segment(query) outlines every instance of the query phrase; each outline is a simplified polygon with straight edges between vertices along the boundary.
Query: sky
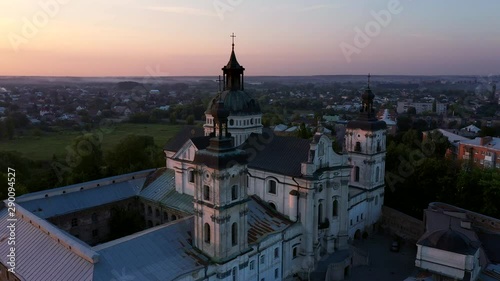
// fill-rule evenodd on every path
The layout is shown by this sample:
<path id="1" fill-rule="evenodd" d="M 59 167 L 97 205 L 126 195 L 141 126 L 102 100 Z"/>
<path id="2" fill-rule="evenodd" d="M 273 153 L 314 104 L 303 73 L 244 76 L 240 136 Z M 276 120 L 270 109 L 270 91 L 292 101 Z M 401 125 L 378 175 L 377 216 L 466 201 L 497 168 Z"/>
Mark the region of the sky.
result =
<path id="1" fill-rule="evenodd" d="M 24 0 L 20 1 L 0 1 L 0 75 L 5 76 L 217 76 L 228 61 L 231 49 L 231 33 L 235 34 L 235 50 L 238 60 L 246 69 L 245 75 L 335 75 L 339 74 L 416 75 L 500 75 L 500 1 L 494 0 L 303 0 L 108 0 Z"/>

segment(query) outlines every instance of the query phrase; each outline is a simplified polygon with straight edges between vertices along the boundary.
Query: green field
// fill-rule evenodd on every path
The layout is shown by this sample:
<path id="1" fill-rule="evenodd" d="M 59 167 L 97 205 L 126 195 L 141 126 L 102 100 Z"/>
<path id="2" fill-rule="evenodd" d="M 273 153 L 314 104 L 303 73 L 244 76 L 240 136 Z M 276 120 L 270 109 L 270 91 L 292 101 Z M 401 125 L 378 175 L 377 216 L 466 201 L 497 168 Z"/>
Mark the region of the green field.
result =
<path id="1" fill-rule="evenodd" d="M 51 160 L 53 154 L 64 157 L 66 154 L 66 147 L 70 145 L 74 138 L 83 134 L 82 132 L 70 131 L 61 131 L 50 133 L 43 133 L 42 136 L 19 136 L 9 141 L 0 141 L 0 151 L 18 151 L 24 156 L 33 160 Z M 179 131 L 181 127 L 180 125 L 118 123 L 116 124 L 99 128 L 93 131 L 100 136 L 102 136 L 102 149 L 105 151 L 110 149 L 124 137 L 129 134 L 146 135 L 154 137 L 155 144 L 160 147 L 163 147 L 165 143 Z"/>

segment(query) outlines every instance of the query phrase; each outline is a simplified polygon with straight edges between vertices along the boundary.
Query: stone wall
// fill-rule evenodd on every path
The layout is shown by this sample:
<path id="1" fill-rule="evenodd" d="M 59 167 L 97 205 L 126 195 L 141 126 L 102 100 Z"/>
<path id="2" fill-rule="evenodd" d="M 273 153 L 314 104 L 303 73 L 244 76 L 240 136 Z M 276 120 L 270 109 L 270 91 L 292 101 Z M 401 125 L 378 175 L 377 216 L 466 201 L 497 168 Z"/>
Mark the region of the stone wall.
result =
<path id="1" fill-rule="evenodd" d="M 401 212 L 386 206 L 382 206 L 382 216 L 380 226 L 385 230 L 392 234 L 397 235 L 404 239 L 412 242 L 416 242 L 423 235 L 425 228 L 423 221 L 414 218 Z"/>

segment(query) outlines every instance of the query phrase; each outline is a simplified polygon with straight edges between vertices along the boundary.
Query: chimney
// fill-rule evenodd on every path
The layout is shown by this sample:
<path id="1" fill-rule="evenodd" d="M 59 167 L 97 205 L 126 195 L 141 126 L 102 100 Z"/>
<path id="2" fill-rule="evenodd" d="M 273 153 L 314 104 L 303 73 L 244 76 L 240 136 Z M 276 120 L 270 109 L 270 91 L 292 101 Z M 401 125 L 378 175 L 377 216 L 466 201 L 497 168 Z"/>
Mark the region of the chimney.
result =
<path id="1" fill-rule="evenodd" d="M 489 143 L 490 141 L 491 143 L 492 137 L 490 136 L 484 136 L 486 137 L 481 137 L 480 144 L 482 146 L 483 146 Z"/>

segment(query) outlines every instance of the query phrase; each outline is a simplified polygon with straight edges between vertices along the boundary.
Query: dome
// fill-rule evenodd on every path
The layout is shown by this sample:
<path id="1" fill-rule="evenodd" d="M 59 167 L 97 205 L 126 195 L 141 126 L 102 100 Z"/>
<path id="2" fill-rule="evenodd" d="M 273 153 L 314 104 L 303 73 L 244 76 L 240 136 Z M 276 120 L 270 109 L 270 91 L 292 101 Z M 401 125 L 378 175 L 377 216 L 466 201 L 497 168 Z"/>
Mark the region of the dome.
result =
<path id="1" fill-rule="evenodd" d="M 439 249 L 446 251 L 462 254 L 469 255 L 473 255 L 477 251 L 478 247 L 473 246 L 469 238 L 463 234 L 457 231 L 450 229 L 444 230 L 439 230 L 432 233 L 417 243 L 421 245 Z"/>
<path id="2" fill-rule="evenodd" d="M 229 112 L 225 107 L 224 102 L 223 104 L 222 100 L 217 101 L 219 102 L 212 103 L 210 110 L 211 113 L 214 118 L 220 120 L 224 122 L 226 121 L 228 116 L 229 116 Z"/>
<path id="3" fill-rule="evenodd" d="M 219 99 L 223 101 L 225 109 L 232 115 L 238 115 L 256 113 L 261 113 L 260 107 L 257 102 L 252 98 L 251 98 L 249 94 L 244 91 L 238 90 L 229 90 L 218 94 L 217 96 L 213 98 L 209 104 L 207 109 L 207 113 L 211 113 L 213 108 L 214 104 L 218 103 Z"/>

